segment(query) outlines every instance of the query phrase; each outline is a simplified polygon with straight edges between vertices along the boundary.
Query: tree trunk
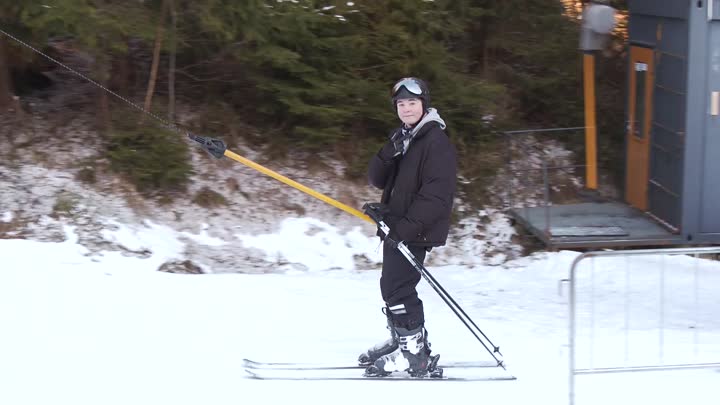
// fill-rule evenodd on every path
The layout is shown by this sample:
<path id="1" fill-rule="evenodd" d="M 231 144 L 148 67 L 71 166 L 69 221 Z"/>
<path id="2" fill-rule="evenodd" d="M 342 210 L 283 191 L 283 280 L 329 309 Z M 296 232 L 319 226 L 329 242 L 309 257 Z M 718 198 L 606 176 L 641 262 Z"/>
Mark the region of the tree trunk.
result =
<path id="1" fill-rule="evenodd" d="M 177 17 L 175 7 L 174 0 L 168 0 L 171 22 L 171 42 L 169 60 L 168 85 L 168 120 L 171 124 L 175 122 L 175 79 L 176 57 L 177 40 L 176 35 Z"/>
<path id="2" fill-rule="evenodd" d="M 0 107 L 5 108 L 9 107 L 11 105 L 13 94 L 12 84 L 10 78 L 10 73 L 6 45 L 6 41 L 4 37 L 0 37 Z"/>
<path id="3" fill-rule="evenodd" d="M 167 4 L 167 0 L 163 0 L 160 18 L 158 22 L 156 33 L 154 50 L 150 76 L 145 98 L 144 107 L 144 111 L 150 111 L 150 108 L 154 91 L 155 84 L 157 77 L 157 72 L 159 63 L 160 53 L 163 38 L 164 28 L 163 30 L 166 8 Z M 140 123 L 144 123 L 144 115 L 141 115 Z"/>

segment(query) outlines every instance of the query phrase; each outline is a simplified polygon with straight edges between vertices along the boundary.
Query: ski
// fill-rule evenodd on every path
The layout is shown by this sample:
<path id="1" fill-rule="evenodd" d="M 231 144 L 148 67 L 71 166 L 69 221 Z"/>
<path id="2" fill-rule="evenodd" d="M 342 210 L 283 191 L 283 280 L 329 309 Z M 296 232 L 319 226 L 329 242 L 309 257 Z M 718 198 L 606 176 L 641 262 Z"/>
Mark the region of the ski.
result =
<path id="1" fill-rule="evenodd" d="M 247 378 L 258 380 L 284 380 L 307 381 L 452 381 L 459 382 L 516 380 L 515 376 L 456 376 L 428 377 L 413 377 L 406 374 L 391 375 L 382 377 L 368 377 L 356 374 L 342 375 L 338 375 L 331 373 L 327 373 L 328 370 L 319 370 L 327 372 L 322 374 L 306 374 L 307 370 L 298 369 L 282 371 L 293 371 L 290 373 L 273 373 L 279 370 L 267 369 L 246 369 Z"/>
<path id="2" fill-rule="evenodd" d="M 269 370 L 353 370 L 364 369 L 368 366 L 354 365 L 345 365 L 330 363 L 299 363 L 288 362 L 284 363 L 274 362 L 261 362 L 248 359 L 243 359 L 243 366 L 247 369 L 253 369 L 258 370 L 262 369 Z M 459 361 L 457 362 L 450 362 L 438 365 L 439 368 L 447 369 L 458 368 L 494 368 L 502 366 L 492 361 Z"/>
<path id="3" fill-rule="evenodd" d="M 367 376 L 363 374 L 367 366 L 355 365 L 345 365 L 329 363 L 304 363 L 260 362 L 247 359 L 243 359 L 243 364 L 248 378 L 259 380 L 342 380 L 351 381 L 355 380 L 392 381 L 486 381 L 514 380 L 517 378 L 507 374 L 506 370 L 493 362 L 484 361 L 466 361 L 450 362 L 436 366 L 445 371 L 441 377 L 434 376 L 414 377 L 402 372 L 391 374 L 387 376 Z"/>

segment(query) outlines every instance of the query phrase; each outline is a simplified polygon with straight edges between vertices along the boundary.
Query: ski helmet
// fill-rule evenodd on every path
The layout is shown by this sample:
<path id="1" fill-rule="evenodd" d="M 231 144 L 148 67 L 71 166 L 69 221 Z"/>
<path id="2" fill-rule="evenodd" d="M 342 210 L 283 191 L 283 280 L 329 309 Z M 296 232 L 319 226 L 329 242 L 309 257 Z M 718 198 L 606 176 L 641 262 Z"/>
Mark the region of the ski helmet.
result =
<path id="1" fill-rule="evenodd" d="M 415 77 L 407 77 L 396 82 L 392 89 L 391 95 L 393 106 L 396 110 L 397 101 L 401 99 L 413 98 L 417 98 L 421 100 L 423 104 L 423 110 L 428 109 L 430 102 L 430 94 L 429 89 L 425 82 Z"/>

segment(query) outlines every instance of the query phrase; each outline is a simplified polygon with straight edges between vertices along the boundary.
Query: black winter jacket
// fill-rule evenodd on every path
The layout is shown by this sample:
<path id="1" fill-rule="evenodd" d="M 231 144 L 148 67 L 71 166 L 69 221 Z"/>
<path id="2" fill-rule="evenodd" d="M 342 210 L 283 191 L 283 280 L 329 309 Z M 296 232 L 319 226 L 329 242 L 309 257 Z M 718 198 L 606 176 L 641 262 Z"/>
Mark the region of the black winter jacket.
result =
<path id="1" fill-rule="evenodd" d="M 381 202 L 388 205 L 390 213 L 386 222 L 399 239 L 410 245 L 430 247 L 445 245 L 449 233 L 450 219 L 456 187 L 457 159 L 456 150 L 446 134 L 437 122 L 429 121 L 416 134 L 405 155 L 393 158 L 394 148 L 391 142 L 387 144 L 370 160 L 368 172 L 370 184 L 383 190 Z"/>

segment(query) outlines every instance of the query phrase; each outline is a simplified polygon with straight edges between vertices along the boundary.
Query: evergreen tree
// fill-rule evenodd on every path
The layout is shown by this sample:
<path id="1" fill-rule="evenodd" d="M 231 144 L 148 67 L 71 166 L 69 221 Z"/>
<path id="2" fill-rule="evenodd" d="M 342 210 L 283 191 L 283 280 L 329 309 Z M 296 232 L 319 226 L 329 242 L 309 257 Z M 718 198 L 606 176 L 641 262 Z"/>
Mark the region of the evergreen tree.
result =
<path id="1" fill-rule="evenodd" d="M 490 156 L 499 152 L 497 129 L 582 125 L 581 53 L 577 50 L 579 23 L 563 13 L 563 0 L 378 0 L 356 3 L 343 0 L 246 1 L 224 0 L 173 0 L 176 16 L 171 40 L 155 52 L 157 98 L 166 87 L 170 97 L 208 113 L 198 115 L 199 130 L 231 135 L 235 126 L 250 124 L 258 129 L 264 141 L 307 148 L 336 150 L 360 170 L 398 120 L 390 103 L 389 87 L 402 76 L 419 76 L 430 83 L 433 104 L 449 124 L 449 132 L 463 154 Z M 88 67 L 74 66 L 100 83 L 137 100 L 149 78 L 155 33 L 163 0 L 132 2 L 116 0 L 54 0 L 51 5 L 39 0 L 20 0 L 0 11 L 3 24 L 36 44 L 47 43 L 46 38 L 60 38 L 72 54 L 87 54 Z M 615 56 L 600 68 L 622 71 L 622 65 Z M 108 105 L 105 92 L 95 105 Z M 598 106 L 601 110 L 606 100 L 600 98 Z"/>
<path id="2" fill-rule="evenodd" d="M 150 38 L 152 33 L 148 19 L 148 10 L 143 4 L 135 2 L 122 2 L 82 0 L 58 0 L 49 5 L 37 0 L 28 0 L 21 13 L 21 20 L 35 35 L 35 39 L 54 37 L 68 39 L 66 46 L 76 48 L 75 52 L 87 53 L 89 57 L 88 71 L 83 72 L 83 67 L 75 66 L 75 70 L 79 70 L 97 82 L 104 86 L 108 86 L 113 59 L 127 52 L 127 39 L 130 35 L 142 38 Z M 109 102 L 107 92 L 98 90 L 98 120 L 100 128 L 107 128 L 109 121 Z"/>

